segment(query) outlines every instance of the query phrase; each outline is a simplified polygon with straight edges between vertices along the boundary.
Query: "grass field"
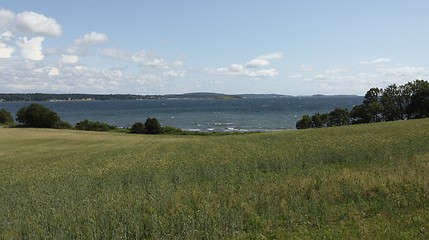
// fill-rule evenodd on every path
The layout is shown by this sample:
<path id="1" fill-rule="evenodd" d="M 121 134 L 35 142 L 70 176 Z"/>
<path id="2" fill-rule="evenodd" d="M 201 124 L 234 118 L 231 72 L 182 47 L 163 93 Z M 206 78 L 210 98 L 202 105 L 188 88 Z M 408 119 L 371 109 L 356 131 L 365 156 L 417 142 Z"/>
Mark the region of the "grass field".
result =
<path id="1" fill-rule="evenodd" d="M 61 130 L 0 128 L 0 239 L 226 239 L 340 239 L 360 238 L 373 239 L 429 239 L 429 119 L 321 129 L 223 136 L 191 136 L 139 135 Z"/>

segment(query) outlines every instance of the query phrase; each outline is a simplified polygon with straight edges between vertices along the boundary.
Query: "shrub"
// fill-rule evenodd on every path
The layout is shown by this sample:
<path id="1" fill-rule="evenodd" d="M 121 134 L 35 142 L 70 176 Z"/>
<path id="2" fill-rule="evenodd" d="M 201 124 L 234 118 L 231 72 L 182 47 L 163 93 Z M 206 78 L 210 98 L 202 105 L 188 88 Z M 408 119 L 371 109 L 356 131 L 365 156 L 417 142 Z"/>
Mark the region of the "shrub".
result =
<path id="1" fill-rule="evenodd" d="M 161 125 L 157 119 L 155 118 L 147 118 L 146 122 L 145 123 L 145 133 L 150 134 L 160 134 L 162 131 Z"/>
<path id="2" fill-rule="evenodd" d="M 76 124 L 75 128 L 78 130 L 93 131 L 109 131 L 114 130 L 118 127 L 111 125 L 110 125 L 107 123 L 105 123 L 97 121 L 96 122 L 85 119 L 85 120 L 82 121 Z"/>
<path id="3" fill-rule="evenodd" d="M 182 129 L 170 126 L 163 126 L 162 129 L 162 133 L 169 134 L 179 134 L 183 133 L 183 130 Z"/>
<path id="4" fill-rule="evenodd" d="M 17 113 L 17 121 L 27 127 L 46 128 L 54 128 L 57 126 L 64 125 L 60 118 L 56 113 L 49 109 L 37 103 L 33 103 L 26 107 L 21 108 Z"/>
<path id="5" fill-rule="evenodd" d="M 5 124 L 9 124 L 13 123 L 13 118 L 11 114 L 11 113 L 4 109 L 1 109 L 0 112 L 0 125 Z"/>
<path id="6" fill-rule="evenodd" d="M 133 124 L 130 131 L 132 133 L 141 134 L 145 133 L 145 125 L 141 122 L 137 122 Z"/>
<path id="7" fill-rule="evenodd" d="M 60 121 L 56 123 L 53 126 L 53 128 L 58 129 L 73 129 L 73 126 L 69 123 L 64 121 Z"/>

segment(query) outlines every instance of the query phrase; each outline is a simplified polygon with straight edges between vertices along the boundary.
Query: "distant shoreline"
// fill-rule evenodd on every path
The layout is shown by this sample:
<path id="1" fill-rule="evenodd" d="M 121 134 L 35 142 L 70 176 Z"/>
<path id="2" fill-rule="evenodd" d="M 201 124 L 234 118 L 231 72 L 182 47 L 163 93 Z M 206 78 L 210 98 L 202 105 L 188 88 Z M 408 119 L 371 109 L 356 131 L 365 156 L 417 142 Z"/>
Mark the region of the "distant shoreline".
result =
<path id="1" fill-rule="evenodd" d="M 234 94 L 236 95 L 218 93 L 202 92 L 198 92 L 196 93 L 173 94 L 159 95 L 146 95 L 124 94 L 60 94 L 38 93 L 0 93 L 0 102 L 55 102 L 78 101 L 92 101 L 99 100 L 103 101 L 110 100 L 137 100 L 160 99 L 216 99 L 223 100 L 249 98 L 282 98 L 305 97 L 314 97 L 345 96 L 355 97 L 358 95 L 323 95 L 319 94 L 310 96 L 298 96 L 275 94 Z"/>

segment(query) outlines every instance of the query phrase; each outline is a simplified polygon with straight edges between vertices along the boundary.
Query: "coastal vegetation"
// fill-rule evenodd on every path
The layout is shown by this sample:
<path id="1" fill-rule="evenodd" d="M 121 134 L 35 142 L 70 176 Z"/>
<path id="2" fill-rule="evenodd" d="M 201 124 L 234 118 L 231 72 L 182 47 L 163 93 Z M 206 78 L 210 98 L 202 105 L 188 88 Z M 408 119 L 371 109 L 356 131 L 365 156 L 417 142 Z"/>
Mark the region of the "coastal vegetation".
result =
<path id="1" fill-rule="evenodd" d="M 34 101 L 54 101 L 52 102 L 61 101 L 85 101 L 102 100 L 100 101 L 109 100 L 132 100 L 155 99 L 171 99 L 182 98 L 205 99 L 233 99 L 245 97 L 240 95 L 231 95 L 218 93 L 200 92 L 198 93 L 175 94 L 159 95 L 146 95 L 124 94 L 58 94 L 36 93 L 25 93 L 21 94 L 17 93 L 0 93 L 0 102 L 11 102 Z"/>
<path id="2" fill-rule="evenodd" d="M 296 123 L 296 129 L 317 128 L 348 125 L 353 124 L 370 123 L 386 121 L 390 121 L 425 118 L 429 117 L 429 82 L 422 80 L 416 80 L 400 86 L 393 84 L 384 89 L 376 88 L 372 88 L 368 90 L 361 105 L 354 106 L 352 110 L 338 108 L 329 113 L 325 114 L 316 113 L 313 116 L 305 115 Z"/>
<path id="3" fill-rule="evenodd" d="M 429 119 L 415 120 L 356 125 L 332 128 L 209 137 L 169 135 L 139 135 L 117 133 L 25 128 L 0 128 L 0 239 L 266 239 L 355 239 L 359 238 L 378 239 L 429 239 L 429 190 L 428 181 L 429 161 Z"/>
<path id="4" fill-rule="evenodd" d="M 96 121 L 91 121 L 87 119 L 84 120 L 79 122 L 78 122 L 75 127 L 76 130 L 95 131 L 103 131 L 107 132 L 108 131 L 112 131 L 117 129 L 117 127 L 109 124 L 107 123 Z"/>
<path id="5" fill-rule="evenodd" d="M 41 128 L 68 129 L 73 128 L 70 124 L 61 120 L 57 113 L 47 108 L 40 104 L 34 103 L 22 108 L 18 111 L 16 115 L 17 117 L 17 121 L 22 124 L 22 126 L 26 127 Z"/>
<path id="6" fill-rule="evenodd" d="M 14 121 L 12 116 L 10 112 L 4 109 L 1 109 L 0 112 L 0 125 L 8 125 L 13 123 Z"/>

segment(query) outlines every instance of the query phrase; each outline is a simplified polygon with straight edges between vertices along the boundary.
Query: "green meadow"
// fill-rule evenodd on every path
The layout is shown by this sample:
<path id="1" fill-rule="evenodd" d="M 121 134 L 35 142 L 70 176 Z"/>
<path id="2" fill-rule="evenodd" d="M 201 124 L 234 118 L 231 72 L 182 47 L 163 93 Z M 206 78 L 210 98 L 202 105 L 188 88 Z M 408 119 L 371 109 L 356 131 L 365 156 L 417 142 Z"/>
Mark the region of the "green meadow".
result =
<path id="1" fill-rule="evenodd" d="M 330 128 L 235 135 L 205 136 L 144 135 L 44 129 L 0 128 L 0 239 L 323 239 L 429 239 L 429 119 L 414 120 Z"/>

